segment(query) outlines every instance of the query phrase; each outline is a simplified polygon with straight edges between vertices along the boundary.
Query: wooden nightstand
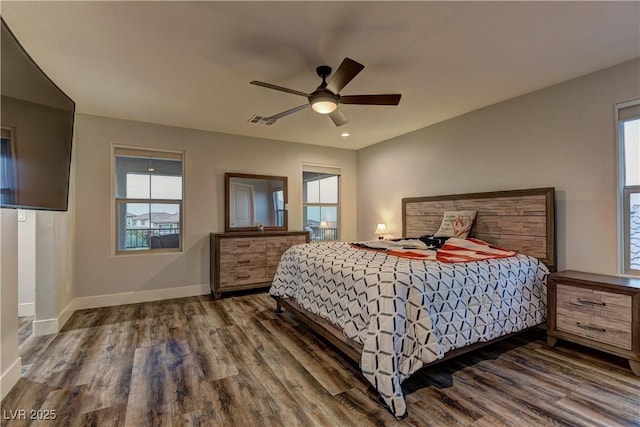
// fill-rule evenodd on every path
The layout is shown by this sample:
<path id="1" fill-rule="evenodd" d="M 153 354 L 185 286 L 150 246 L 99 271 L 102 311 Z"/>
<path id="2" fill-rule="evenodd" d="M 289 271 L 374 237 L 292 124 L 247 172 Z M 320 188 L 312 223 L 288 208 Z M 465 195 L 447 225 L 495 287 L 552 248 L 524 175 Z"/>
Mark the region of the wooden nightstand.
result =
<path id="1" fill-rule="evenodd" d="M 640 279 L 602 275 L 573 271 L 565 271 L 551 274 L 548 279 L 547 327 L 548 331 L 547 343 L 554 347 L 559 339 L 570 341 L 629 359 L 629 366 L 636 376 L 640 376 Z"/>

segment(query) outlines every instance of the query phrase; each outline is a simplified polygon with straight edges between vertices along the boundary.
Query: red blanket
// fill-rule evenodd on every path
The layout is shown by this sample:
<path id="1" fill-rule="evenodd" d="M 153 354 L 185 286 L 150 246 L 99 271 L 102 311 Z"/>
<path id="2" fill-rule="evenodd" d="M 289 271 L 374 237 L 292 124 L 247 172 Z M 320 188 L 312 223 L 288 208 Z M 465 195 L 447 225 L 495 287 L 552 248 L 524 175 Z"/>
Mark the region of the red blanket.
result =
<path id="1" fill-rule="evenodd" d="M 463 239 L 455 238 L 450 238 L 438 250 L 414 249 L 406 249 L 399 247 L 394 247 L 391 243 L 387 249 L 380 248 L 380 243 L 375 241 L 376 247 L 367 247 L 366 244 L 352 244 L 353 247 L 382 251 L 390 255 L 411 259 L 431 261 L 439 261 L 447 263 L 468 262 L 484 260 L 489 259 L 510 257 L 516 255 L 516 251 L 507 250 L 491 245 L 484 241 L 472 238 Z"/>

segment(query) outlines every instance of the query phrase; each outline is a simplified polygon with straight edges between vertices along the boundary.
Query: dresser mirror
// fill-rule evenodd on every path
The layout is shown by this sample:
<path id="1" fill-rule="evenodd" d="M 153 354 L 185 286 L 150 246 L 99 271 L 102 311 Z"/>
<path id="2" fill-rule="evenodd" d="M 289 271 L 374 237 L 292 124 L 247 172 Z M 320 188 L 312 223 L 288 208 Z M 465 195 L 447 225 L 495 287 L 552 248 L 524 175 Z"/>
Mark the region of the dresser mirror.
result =
<path id="1" fill-rule="evenodd" d="M 288 227 L 286 206 L 287 202 L 287 177 L 280 176 L 260 175 L 237 173 L 225 173 L 225 231 L 286 231 Z"/>

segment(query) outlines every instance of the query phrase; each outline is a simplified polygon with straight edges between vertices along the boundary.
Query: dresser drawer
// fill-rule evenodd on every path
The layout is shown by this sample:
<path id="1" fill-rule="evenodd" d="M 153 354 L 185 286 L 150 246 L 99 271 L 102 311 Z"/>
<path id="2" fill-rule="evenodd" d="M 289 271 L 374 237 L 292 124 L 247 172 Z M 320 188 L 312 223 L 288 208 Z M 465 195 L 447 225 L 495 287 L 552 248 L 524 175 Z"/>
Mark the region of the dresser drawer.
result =
<path id="1" fill-rule="evenodd" d="M 573 286 L 560 283 L 557 286 L 557 304 L 558 310 L 574 311 L 580 313 L 614 321 L 630 323 L 632 315 L 631 304 L 632 306 L 632 299 L 630 295 L 619 294 L 588 288 Z"/>
<path id="2" fill-rule="evenodd" d="M 267 246 L 267 266 L 277 267 L 283 253 L 292 246 L 306 242 L 306 236 L 297 235 L 295 236 L 287 236 L 273 237 L 268 239 L 266 244 Z"/>
<path id="3" fill-rule="evenodd" d="M 293 236 L 284 236 L 268 239 L 267 244 L 267 258 L 266 262 L 267 266 L 267 276 L 271 281 L 276 273 L 278 265 L 284 252 L 294 245 L 306 243 L 307 239 L 307 236 L 301 235 L 295 235 Z"/>
<path id="4" fill-rule="evenodd" d="M 266 248 L 266 239 L 263 237 L 254 237 L 250 238 L 226 238 L 220 240 L 220 255 L 229 255 L 250 254 L 258 252 L 264 253 Z"/>
<path id="5" fill-rule="evenodd" d="M 221 269 L 219 286 L 221 289 L 257 283 L 267 282 L 266 273 L 266 268 L 264 267 L 251 267 L 227 269 Z"/>
<path id="6" fill-rule="evenodd" d="M 258 268 L 266 266 L 266 254 L 264 252 L 249 253 L 245 252 L 236 254 L 230 253 L 222 253 L 220 256 L 220 267 L 221 271 L 225 270 L 241 268 Z"/>

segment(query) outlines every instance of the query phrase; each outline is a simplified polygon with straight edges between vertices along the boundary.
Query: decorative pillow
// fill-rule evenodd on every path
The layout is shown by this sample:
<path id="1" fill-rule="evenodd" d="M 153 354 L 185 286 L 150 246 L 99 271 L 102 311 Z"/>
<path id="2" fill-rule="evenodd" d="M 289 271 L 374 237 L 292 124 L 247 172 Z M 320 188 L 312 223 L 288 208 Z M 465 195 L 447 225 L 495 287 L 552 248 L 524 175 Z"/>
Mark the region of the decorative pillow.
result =
<path id="1" fill-rule="evenodd" d="M 438 231 L 434 235 L 434 237 L 455 237 L 465 239 L 469 233 L 476 215 L 476 211 L 445 211 L 441 225 Z"/>

